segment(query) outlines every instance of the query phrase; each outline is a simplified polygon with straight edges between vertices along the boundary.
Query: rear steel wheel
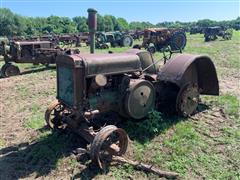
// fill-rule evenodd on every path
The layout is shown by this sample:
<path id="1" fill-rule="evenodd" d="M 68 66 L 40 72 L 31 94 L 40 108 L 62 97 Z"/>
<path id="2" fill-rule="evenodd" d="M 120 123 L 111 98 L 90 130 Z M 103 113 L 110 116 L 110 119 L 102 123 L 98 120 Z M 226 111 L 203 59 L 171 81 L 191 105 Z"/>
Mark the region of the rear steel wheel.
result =
<path id="1" fill-rule="evenodd" d="M 120 156 L 124 154 L 126 152 L 128 144 L 128 138 L 127 134 L 124 130 L 113 125 L 108 125 L 100 130 L 95 137 L 92 143 L 90 151 L 90 155 L 93 162 L 97 163 L 101 169 L 104 169 L 111 160 L 113 155 L 116 156 Z"/>
<path id="2" fill-rule="evenodd" d="M 6 77 L 15 76 L 20 74 L 20 71 L 18 67 L 14 65 L 10 64 L 5 64 L 2 68 L 1 70 L 4 77 Z"/>
<path id="3" fill-rule="evenodd" d="M 6 67 L 10 65 L 9 63 L 5 63 L 1 68 L 1 73 L 2 77 L 7 77 L 5 75 L 5 71 Z"/>
<path id="4" fill-rule="evenodd" d="M 125 47 L 131 47 L 133 43 L 133 38 L 131 36 L 127 35 L 123 37 L 122 40 L 122 46 Z"/>
<path id="5" fill-rule="evenodd" d="M 109 47 L 106 43 L 102 43 L 104 44 L 100 45 L 100 49 L 109 49 Z"/>
<path id="6" fill-rule="evenodd" d="M 187 117 L 193 114 L 196 110 L 198 105 L 199 99 L 199 95 L 198 86 L 193 84 L 187 84 L 181 88 L 178 94 L 176 102 L 176 109 L 179 115 L 184 116 L 182 117 Z"/>
<path id="7" fill-rule="evenodd" d="M 56 129 L 60 130 L 65 128 L 65 127 L 61 120 L 61 116 L 64 111 L 64 107 L 60 102 L 56 100 L 56 101 L 53 102 L 47 109 L 45 113 L 45 120 L 49 128 L 53 129 L 51 130 L 56 130 Z"/>
<path id="8" fill-rule="evenodd" d="M 170 43 L 171 50 L 175 51 L 176 50 L 183 50 L 185 48 L 187 40 L 186 38 L 186 34 L 182 31 L 177 31 L 175 32 L 174 32 L 171 38 Z"/>

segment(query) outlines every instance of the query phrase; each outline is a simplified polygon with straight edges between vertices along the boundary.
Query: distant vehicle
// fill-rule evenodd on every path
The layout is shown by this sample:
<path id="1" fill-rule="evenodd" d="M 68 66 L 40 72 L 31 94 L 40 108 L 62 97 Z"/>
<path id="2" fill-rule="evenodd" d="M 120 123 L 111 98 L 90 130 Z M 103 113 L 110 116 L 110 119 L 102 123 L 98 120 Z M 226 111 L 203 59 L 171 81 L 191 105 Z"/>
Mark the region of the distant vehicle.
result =
<path id="1" fill-rule="evenodd" d="M 59 48 L 55 48 L 51 42 L 49 41 L 12 41 L 8 44 L 7 44 L 3 42 L 1 44 L 2 49 L 3 47 L 2 54 L 4 57 L 5 64 L 2 66 L 1 71 L 3 77 L 7 77 L 16 75 L 20 74 L 20 72 L 19 68 L 15 65 L 12 63 L 25 63 L 42 64 L 47 66 L 50 64 L 55 64 L 57 55 L 64 53 L 64 51 L 63 50 Z"/>
<path id="2" fill-rule="evenodd" d="M 185 32 L 184 31 L 180 29 L 162 28 L 150 28 L 144 30 L 144 36 L 142 45 L 135 45 L 134 48 L 140 48 L 142 47 L 148 50 L 149 52 L 154 53 L 157 51 L 163 51 L 167 48 L 165 47 L 170 47 L 170 50 L 173 51 L 181 51 L 185 48 L 186 44 L 187 41 Z"/>
<path id="3" fill-rule="evenodd" d="M 100 32 L 96 33 L 96 48 L 102 49 L 106 49 L 109 48 L 109 43 L 111 46 L 112 47 L 131 47 L 133 43 L 133 38 L 131 36 L 124 33 L 118 32 L 120 31 L 116 31 L 114 32 Z"/>
<path id="4" fill-rule="evenodd" d="M 205 42 L 212 41 L 216 40 L 218 37 L 219 36 L 223 38 L 225 40 L 231 40 L 233 31 L 231 30 L 233 29 L 228 29 L 218 26 L 214 26 L 216 27 L 210 27 L 206 28 L 204 34 Z"/>

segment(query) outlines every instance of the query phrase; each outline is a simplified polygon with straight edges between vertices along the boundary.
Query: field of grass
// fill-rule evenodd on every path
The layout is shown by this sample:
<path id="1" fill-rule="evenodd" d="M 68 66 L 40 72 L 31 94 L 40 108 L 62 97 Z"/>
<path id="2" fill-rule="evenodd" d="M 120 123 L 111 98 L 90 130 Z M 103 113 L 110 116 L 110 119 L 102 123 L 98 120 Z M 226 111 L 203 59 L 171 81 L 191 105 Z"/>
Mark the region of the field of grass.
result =
<path id="1" fill-rule="evenodd" d="M 220 97 L 202 96 L 199 108 L 199 113 L 190 118 L 184 119 L 176 117 L 166 117 L 157 112 L 151 112 L 146 120 L 140 122 L 126 121 L 121 125 L 127 132 L 130 138 L 129 150 L 126 155 L 128 158 L 156 166 L 164 170 L 174 171 L 180 174 L 180 179 L 240 179 L 240 127 L 239 106 L 240 90 L 239 86 L 240 50 L 240 32 L 235 31 L 232 40 L 228 41 L 217 40 L 212 42 L 205 43 L 202 35 L 187 35 L 188 41 L 184 53 L 203 54 L 211 57 L 216 67 L 220 85 Z M 0 89 L 2 93 L 0 105 L 1 112 L 0 125 L 0 179 L 17 179 L 21 178 L 31 179 L 35 178 L 46 179 L 159 179 L 156 175 L 136 170 L 131 165 L 118 165 L 110 166 L 107 172 L 102 172 L 87 161 L 83 163 L 77 160 L 72 151 L 80 145 L 79 138 L 71 134 L 63 134 L 53 133 L 45 128 L 44 113 L 47 106 L 56 98 L 55 68 L 46 69 L 42 66 L 20 65 L 21 71 L 37 70 L 20 76 L 0 79 Z M 112 48 L 108 50 L 97 50 L 97 52 L 106 52 L 110 50 L 114 52 L 123 52 L 128 48 Z M 157 53 L 153 56 L 157 59 L 162 58 L 162 53 Z M 79 50 L 83 52 L 88 51 L 88 47 L 84 47 Z"/>

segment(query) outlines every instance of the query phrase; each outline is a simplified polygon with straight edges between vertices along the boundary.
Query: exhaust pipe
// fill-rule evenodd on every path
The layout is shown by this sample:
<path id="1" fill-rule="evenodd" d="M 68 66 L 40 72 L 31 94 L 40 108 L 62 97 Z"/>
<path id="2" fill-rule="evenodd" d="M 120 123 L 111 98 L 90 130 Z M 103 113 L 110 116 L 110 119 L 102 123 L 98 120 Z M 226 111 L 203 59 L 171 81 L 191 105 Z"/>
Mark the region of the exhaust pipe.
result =
<path id="1" fill-rule="evenodd" d="M 89 29 L 90 41 L 90 53 L 93 54 L 95 50 L 95 33 L 97 29 L 97 19 L 96 15 L 97 11 L 94 9 L 90 8 L 86 11 L 88 11 L 88 25 Z"/>

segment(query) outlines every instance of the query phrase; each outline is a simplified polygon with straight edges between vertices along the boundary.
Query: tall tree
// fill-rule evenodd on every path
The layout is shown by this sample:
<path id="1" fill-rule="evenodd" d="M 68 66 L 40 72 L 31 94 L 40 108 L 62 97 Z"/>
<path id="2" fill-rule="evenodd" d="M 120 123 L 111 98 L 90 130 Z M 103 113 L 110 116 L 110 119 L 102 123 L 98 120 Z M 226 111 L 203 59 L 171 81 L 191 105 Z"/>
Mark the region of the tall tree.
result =
<path id="1" fill-rule="evenodd" d="M 76 17 L 75 18 L 74 16 L 73 21 L 76 23 L 78 32 L 87 32 L 88 31 L 87 18 L 78 16 Z"/>
<path id="2" fill-rule="evenodd" d="M 118 30 L 122 30 L 120 31 L 124 30 L 128 30 L 129 29 L 129 25 L 127 21 L 123 18 L 117 18 L 118 28 Z"/>
<path id="3" fill-rule="evenodd" d="M 104 23 L 105 31 L 113 31 L 114 29 L 114 27 L 111 16 L 107 15 L 105 15 L 104 18 Z"/>

